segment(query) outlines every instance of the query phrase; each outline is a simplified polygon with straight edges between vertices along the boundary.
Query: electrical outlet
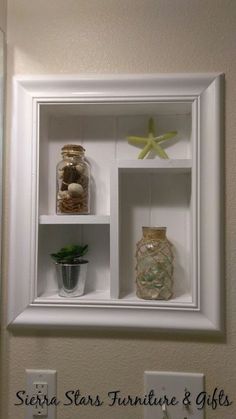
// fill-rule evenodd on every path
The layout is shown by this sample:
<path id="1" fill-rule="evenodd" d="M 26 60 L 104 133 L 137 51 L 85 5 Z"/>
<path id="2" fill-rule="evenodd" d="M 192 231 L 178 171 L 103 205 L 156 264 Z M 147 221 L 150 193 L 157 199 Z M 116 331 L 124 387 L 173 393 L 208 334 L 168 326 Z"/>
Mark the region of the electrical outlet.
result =
<path id="1" fill-rule="evenodd" d="M 31 400 L 31 404 L 27 404 L 26 408 L 26 412 L 25 419 L 36 419 L 40 417 L 44 419 L 56 419 L 56 406 L 54 403 L 50 403 L 56 396 L 56 370 L 32 370 L 26 369 L 26 381 L 27 385 L 26 390 L 28 400 Z"/>
<path id="2" fill-rule="evenodd" d="M 204 419 L 204 410 L 197 409 L 197 406 L 195 402 L 198 396 L 204 389 L 204 374 L 167 372 L 157 372 L 149 371 L 144 373 L 144 378 L 145 394 L 151 394 L 150 392 L 154 391 L 153 402 L 154 397 L 158 400 L 158 405 L 151 405 L 152 401 L 146 406 L 144 408 L 144 419 L 171 419 L 175 418 L 186 419 Z"/>
<path id="3" fill-rule="evenodd" d="M 34 406 L 34 416 L 43 416 L 47 417 L 48 413 L 48 407 L 46 401 L 47 399 L 48 401 L 48 387 L 47 383 L 43 382 L 37 383 L 36 381 L 33 385 L 33 393 L 35 397 L 37 402 Z"/>

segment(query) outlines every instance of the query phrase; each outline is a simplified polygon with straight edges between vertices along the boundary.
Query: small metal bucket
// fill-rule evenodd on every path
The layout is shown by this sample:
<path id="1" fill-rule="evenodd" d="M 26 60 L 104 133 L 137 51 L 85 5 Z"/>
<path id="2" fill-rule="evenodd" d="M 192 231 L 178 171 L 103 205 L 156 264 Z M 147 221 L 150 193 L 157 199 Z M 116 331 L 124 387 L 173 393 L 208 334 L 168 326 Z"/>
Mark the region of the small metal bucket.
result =
<path id="1" fill-rule="evenodd" d="M 84 294 L 85 283 L 87 274 L 87 269 L 88 261 L 83 260 L 78 264 L 65 264 L 55 263 L 56 268 L 58 277 L 59 289 L 59 295 L 63 297 L 71 298 L 72 297 L 76 297 L 80 296 Z"/>

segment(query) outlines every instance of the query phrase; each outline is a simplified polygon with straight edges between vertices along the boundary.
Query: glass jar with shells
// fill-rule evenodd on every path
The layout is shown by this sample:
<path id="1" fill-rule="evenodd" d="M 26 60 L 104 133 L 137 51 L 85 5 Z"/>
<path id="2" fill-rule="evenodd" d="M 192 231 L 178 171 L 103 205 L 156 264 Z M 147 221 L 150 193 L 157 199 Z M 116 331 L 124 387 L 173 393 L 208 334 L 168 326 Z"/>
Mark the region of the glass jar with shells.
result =
<path id="1" fill-rule="evenodd" d="M 62 147 L 61 152 L 63 160 L 58 163 L 56 168 L 57 174 L 57 187 L 56 210 L 57 214 L 90 214 L 90 168 L 88 163 L 85 158 L 85 150 L 81 145 L 67 144 Z"/>

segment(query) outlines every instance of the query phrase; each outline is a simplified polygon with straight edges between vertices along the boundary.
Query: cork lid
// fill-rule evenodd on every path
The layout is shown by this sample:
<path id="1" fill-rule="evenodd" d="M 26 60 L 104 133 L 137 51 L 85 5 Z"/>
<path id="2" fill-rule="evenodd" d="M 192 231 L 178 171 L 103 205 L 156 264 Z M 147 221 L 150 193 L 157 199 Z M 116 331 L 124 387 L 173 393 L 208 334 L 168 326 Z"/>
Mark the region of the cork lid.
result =
<path id="1" fill-rule="evenodd" d="M 71 144 L 67 144 L 63 146 L 61 150 L 62 154 L 79 155 L 84 154 L 85 150 L 81 145 Z"/>

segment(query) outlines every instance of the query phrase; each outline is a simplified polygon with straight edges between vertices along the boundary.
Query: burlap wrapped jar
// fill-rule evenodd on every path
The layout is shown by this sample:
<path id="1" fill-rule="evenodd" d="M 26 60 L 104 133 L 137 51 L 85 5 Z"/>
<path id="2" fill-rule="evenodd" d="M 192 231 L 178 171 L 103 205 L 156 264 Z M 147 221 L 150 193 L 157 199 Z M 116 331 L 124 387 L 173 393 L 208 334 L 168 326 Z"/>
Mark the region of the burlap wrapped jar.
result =
<path id="1" fill-rule="evenodd" d="M 173 293 L 173 258 L 172 245 L 168 240 L 166 236 L 166 227 L 142 227 L 143 235 L 142 239 L 136 244 L 136 292 L 138 297 L 143 299 L 152 300 L 162 299 L 166 300 L 170 299 Z"/>

